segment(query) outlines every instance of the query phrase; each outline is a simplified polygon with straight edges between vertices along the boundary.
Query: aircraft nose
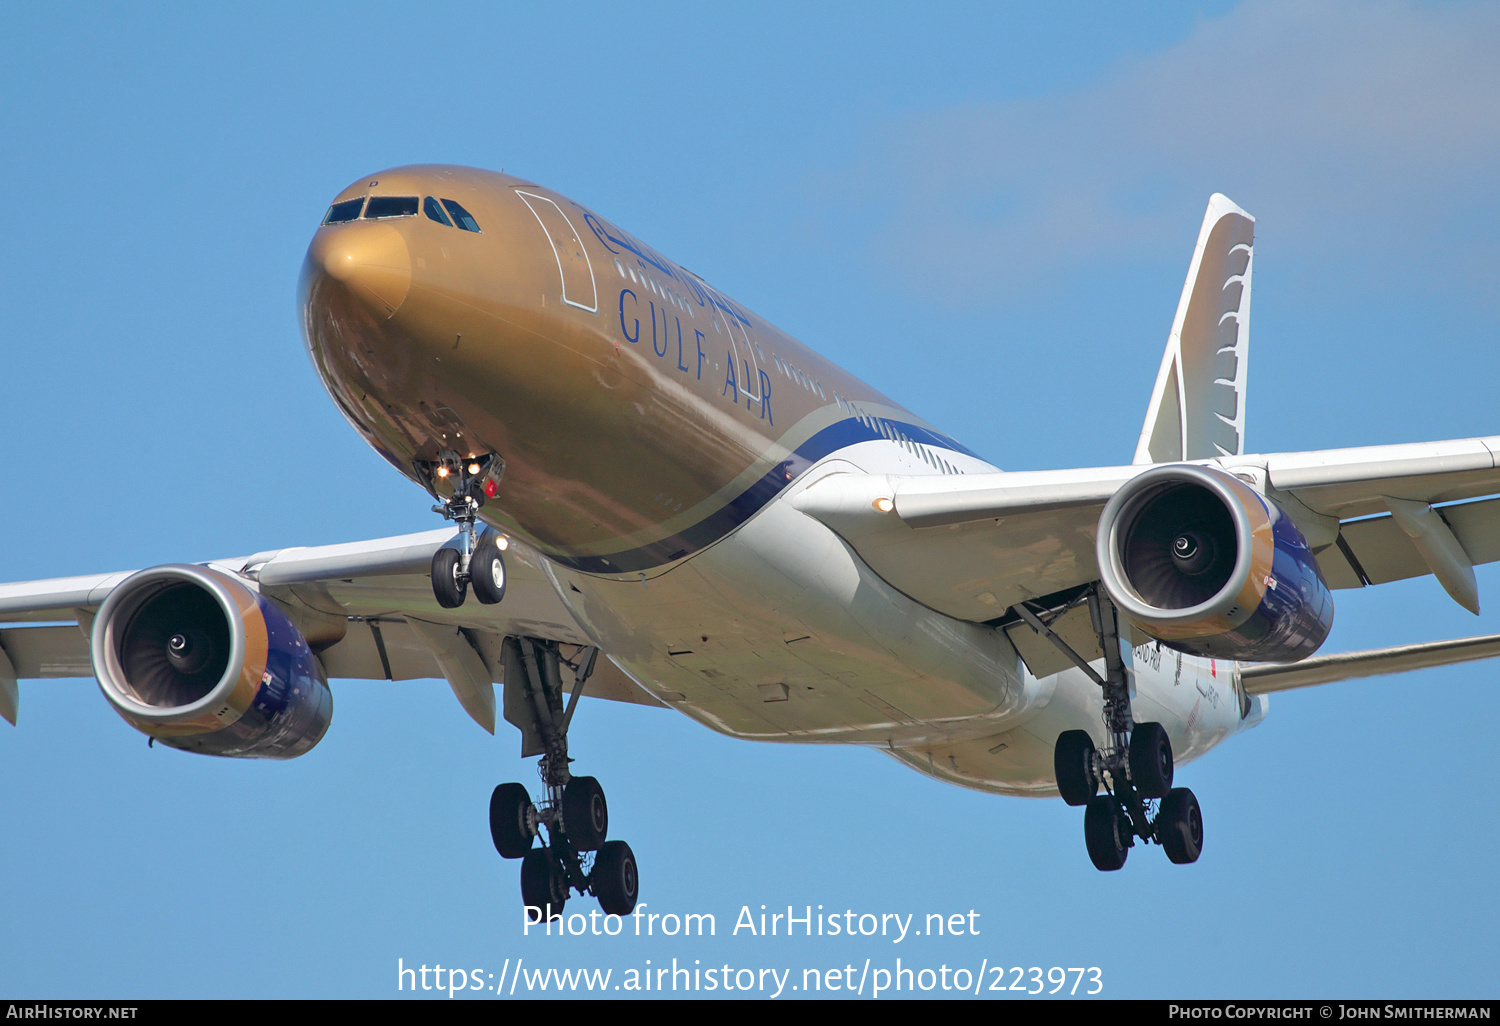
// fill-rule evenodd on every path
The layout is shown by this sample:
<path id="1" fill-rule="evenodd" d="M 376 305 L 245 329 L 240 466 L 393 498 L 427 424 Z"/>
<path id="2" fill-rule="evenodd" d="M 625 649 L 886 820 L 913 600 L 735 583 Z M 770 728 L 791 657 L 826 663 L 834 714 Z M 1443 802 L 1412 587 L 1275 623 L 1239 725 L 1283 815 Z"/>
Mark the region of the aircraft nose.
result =
<path id="1" fill-rule="evenodd" d="M 352 293 L 383 318 L 393 316 L 405 300 L 411 283 L 411 258 L 405 239 L 394 227 L 375 223 L 356 222 L 323 229 L 314 239 L 309 252 L 309 260 L 329 277 L 344 284 Z"/>

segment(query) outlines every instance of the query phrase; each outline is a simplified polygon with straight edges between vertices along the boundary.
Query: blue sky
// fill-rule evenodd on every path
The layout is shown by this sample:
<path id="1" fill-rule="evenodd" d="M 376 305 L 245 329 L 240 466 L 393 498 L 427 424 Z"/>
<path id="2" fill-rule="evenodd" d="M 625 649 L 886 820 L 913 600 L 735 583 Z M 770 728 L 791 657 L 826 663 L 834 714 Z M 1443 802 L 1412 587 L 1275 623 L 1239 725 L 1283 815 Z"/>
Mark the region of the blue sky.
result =
<path id="1" fill-rule="evenodd" d="M 0 179 L 14 203 L 0 254 L 4 381 L 0 580 L 113 570 L 431 528 L 430 503 L 361 444 L 320 389 L 298 341 L 293 291 L 303 251 L 329 199 L 350 180 L 391 165 L 435 161 L 508 169 L 585 202 L 1007 469 L 1105 465 L 1129 460 L 1207 196 L 1222 190 L 1258 217 L 1247 446 L 1276 451 L 1495 434 L 1497 427 L 1496 181 L 1500 174 L 1500 12 L 1477 4 L 1089 4 L 36 6 L 0 9 Z M 1275 696 L 1267 723 L 1180 772 L 1205 805 L 1206 853 L 1190 868 L 1138 850 L 1122 873 L 1098 875 L 1086 860 L 1078 810 L 948 788 L 867 750 L 758 745 L 727 740 L 669 712 L 586 703 L 575 722 L 573 752 L 608 788 L 614 832 L 636 848 L 650 910 L 717 914 L 714 940 L 520 937 L 515 866 L 494 856 L 483 816 L 494 783 L 535 778 L 507 727 L 492 739 L 467 720 L 443 682 L 337 683 L 334 727 L 312 754 L 286 764 L 210 760 L 145 746 L 85 680 L 24 684 L 20 728 L 0 728 L 1 993 L 32 996 L 394 996 L 397 961 L 498 972 L 505 960 L 624 969 L 668 962 L 825 969 L 846 964 L 1100 966 L 1107 996 L 1494 995 L 1500 942 L 1491 854 L 1500 837 L 1487 799 L 1500 765 L 1489 717 L 1499 668 L 1473 665 Z M 1429 578 L 1340 596 L 1330 651 L 1500 631 L 1500 573 L 1479 569 L 1483 616 L 1470 617 Z M 903 941 L 729 937 L 742 904 L 878 913 L 979 912 L 980 936 Z"/>

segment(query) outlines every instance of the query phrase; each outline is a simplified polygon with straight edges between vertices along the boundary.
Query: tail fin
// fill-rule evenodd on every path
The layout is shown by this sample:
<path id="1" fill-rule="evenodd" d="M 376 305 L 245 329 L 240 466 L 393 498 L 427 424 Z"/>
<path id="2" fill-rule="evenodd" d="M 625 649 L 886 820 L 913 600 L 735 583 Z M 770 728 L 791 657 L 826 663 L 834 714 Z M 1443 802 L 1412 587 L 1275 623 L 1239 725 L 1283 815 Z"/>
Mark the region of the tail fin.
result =
<path id="1" fill-rule="evenodd" d="M 1169 337 L 1133 463 L 1144 464 L 1202 459 L 1243 454 L 1254 219 L 1222 194 L 1211 196 Z"/>

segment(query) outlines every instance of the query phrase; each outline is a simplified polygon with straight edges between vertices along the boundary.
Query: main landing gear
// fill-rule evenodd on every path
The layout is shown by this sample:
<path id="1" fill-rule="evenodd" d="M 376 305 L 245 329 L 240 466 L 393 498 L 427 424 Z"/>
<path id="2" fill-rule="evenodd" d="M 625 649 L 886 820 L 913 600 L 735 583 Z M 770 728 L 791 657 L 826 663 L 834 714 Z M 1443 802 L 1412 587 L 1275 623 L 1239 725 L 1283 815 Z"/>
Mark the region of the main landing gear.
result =
<path id="1" fill-rule="evenodd" d="M 1063 652 L 1104 690 L 1104 720 L 1110 744 L 1100 752 L 1086 730 L 1068 730 L 1058 736 L 1054 751 L 1054 769 L 1059 791 L 1067 805 L 1085 806 L 1084 838 L 1091 861 L 1101 872 L 1121 869 L 1135 840 L 1160 844 L 1173 864 L 1196 862 L 1202 850 L 1203 828 L 1200 807 L 1191 789 L 1173 787 L 1173 755 L 1165 727 L 1155 722 L 1135 723 L 1132 715 L 1127 672 L 1123 661 L 1117 609 L 1095 586 L 1076 597 L 1062 609 L 1044 612 L 1022 605 L 1016 607 L 1022 618 Z M 1050 629 L 1050 624 L 1082 601 L 1087 601 L 1094 630 L 1105 655 L 1105 675 L 1102 679 L 1090 665 Z"/>
<path id="2" fill-rule="evenodd" d="M 433 507 L 433 511 L 458 524 L 462 545 L 461 550 L 442 548 L 434 554 L 431 566 L 431 581 L 436 600 L 443 608 L 456 608 L 462 605 L 470 588 L 481 604 L 499 603 L 505 594 L 506 576 L 503 554 L 509 543 L 505 538 L 492 532 L 476 533 L 477 515 L 486 498 L 494 496 L 503 464 L 494 453 L 464 459 L 454 452 L 445 452 L 435 461 L 420 461 L 415 465 L 434 497 L 438 497 L 435 480 L 447 480 L 454 489 L 448 499 Z"/>
<path id="3" fill-rule="evenodd" d="M 546 790 L 541 806 L 534 804 L 525 786 L 517 782 L 498 785 L 491 796 L 489 816 L 492 840 L 501 857 L 521 860 L 520 883 L 527 914 L 539 922 L 559 917 L 571 892 L 594 895 L 605 913 L 624 916 L 634 910 L 638 895 L 638 874 L 633 852 L 623 840 L 608 840 L 608 809 L 603 789 L 594 777 L 570 775 L 567 733 L 577 703 L 599 653 L 596 648 L 582 649 L 571 663 L 562 658 L 557 642 L 528 638 L 507 638 L 504 644 L 505 716 L 523 730 L 522 756 L 542 754 L 538 769 Z M 573 671 L 574 685 L 565 709 L 561 677 L 563 666 Z"/>

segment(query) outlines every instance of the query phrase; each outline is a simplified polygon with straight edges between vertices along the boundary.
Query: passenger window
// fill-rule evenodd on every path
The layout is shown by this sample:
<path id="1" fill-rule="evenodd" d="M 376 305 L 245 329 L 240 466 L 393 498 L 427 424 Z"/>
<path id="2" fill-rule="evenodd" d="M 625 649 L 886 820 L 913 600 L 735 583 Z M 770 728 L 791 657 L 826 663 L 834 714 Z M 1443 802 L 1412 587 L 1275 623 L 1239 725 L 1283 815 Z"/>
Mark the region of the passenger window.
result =
<path id="1" fill-rule="evenodd" d="M 322 224 L 327 225 L 347 222 L 358 218 L 364 202 L 364 196 L 354 199 L 333 204 L 329 209 Z"/>
<path id="2" fill-rule="evenodd" d="M 428 196 L 423 199 L 423 211 L 429 219 L 447 226 L 453 226 L 453 222 L 448 215 L 434 197 Z"/>
<path id="3" fill-rule="evenodd" d="M 455 201 L 451 199 L 444 198 L 442 202 L 452 216 L 455 226 L 470 232 L 480 233 L 481 229 L 471 214 Z"/>
<path id="4" fill-rule="evenodd" d="M 371 196 L 364 214 L 365 219 L 381 219 L 416 215 L 418 207 L 418 197 L 378 196 Z"/>

